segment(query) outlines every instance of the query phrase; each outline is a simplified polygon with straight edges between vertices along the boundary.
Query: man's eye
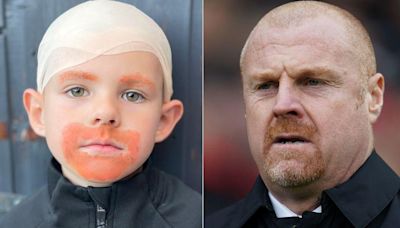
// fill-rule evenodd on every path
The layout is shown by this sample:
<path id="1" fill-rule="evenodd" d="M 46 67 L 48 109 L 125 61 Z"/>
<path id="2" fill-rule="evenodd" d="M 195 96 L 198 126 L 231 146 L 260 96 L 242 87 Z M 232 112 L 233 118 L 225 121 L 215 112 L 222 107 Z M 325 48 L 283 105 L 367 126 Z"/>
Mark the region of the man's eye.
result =
<path id="1" fill-rule="evenodd" d="M 122 96 L 122 98 L 127 100 L 127 101 L 139 103 L 143 101 L 144 100 L 144 96 L 141 94 L 135 91 L 129 91 L 125 92 Z"/>
<path id="2" fill-rule="evenodd" d="M 85 96 L 87 95 L 87 91 L 84 88 L 80 87 L 76 87 L 69 89 L 67 92 L 68 95 L 75 97 L 80 97 Z"/>
<path id="3" fill-rule="evenodd" d="M 259 84 L 256 88 L 258 90 L 269 90 L 275 88 L 279 87 L 277 86 L 279 85 L 275 82 L 267 82 Z"/>
<path id="4" fill-rule="evenodd" d="M 318 79 L 308 79 L 306 80 L 305 80 L 304 84 L 307 85 L 312 86 L 316 86 L 322 84 L 322 81 Z"/>

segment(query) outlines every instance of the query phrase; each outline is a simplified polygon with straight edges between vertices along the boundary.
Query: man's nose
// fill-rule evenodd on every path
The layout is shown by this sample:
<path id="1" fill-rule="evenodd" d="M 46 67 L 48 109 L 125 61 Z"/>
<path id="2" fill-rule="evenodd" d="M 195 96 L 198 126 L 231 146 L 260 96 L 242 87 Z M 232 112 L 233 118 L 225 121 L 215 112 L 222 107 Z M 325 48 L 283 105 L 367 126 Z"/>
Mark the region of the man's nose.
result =
<path id="1" fill-rule="evenodd" d="M 290 82 L 286 81 L 282 81 L 279 85 L 278 91 L 273 109 L 273 113 L 275 117 L 284 116 L 293 116 L 301 118 L 303 115 L 303 111 L 302 104 L 299 97 L 298 93 L 295 89 L 294 85 Z"/>
<path id="2" fill-rule="evenodd" d="M 93 110 L 93 114 L 91 122 L 93 122 L 91 124 L 95 126 L 104 125 L 118 126 L 120 123 L 120 115 L 118 105 L 118 101 L 108 96 L 101 96 L 103 97 L 98 97 L 94 103 L 92 110 Z"/>

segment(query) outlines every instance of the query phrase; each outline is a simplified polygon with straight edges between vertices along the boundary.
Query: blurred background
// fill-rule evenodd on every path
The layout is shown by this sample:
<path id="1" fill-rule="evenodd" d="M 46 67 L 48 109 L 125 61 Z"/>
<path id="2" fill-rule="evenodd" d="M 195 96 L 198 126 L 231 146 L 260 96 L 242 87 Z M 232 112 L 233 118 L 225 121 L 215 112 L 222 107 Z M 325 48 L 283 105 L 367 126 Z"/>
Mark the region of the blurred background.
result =
<path id="1" fill-rule="evenodd" d="M 242 197 L 251 189 L 257 175 L 257 171 L 248 147 L 244 116 L 244 109 L 239 68 L 239 58 L 241 50 L 250 32 L 261 17 L 274 7 L 292 1 L 272 0 L 204 0 L 204 89 L 204 195 L 205 215 L 228 205 Z M 378 71 L 384 74 L 386 81 L 384 108 L 379 120 L 374 127 L 377 152 L 383 157 L 383 159 L 400 175 L 400 156 L 399 152 L 400 144 L 400 13 L 400 0 L 332 0 L 323 2 L 331 3 L 346 9 L 362 21 L 371 35 L 377 57 Z"/>
<path id="2" fill-rule="evenodd" d="M 30 127 L 22 102 L 22 93 L 27 88 L 36 88 L 36 56 L 39 43 L 48 26 L 56 18 L 68 9 L 85 0 L 0 0 L 0 215 L 20 201 L 21 197 L 31 194 L 47 182 L 47 170 L 50 154 L 44 139 L 36 136 Z M 155 150 L 150 158 L 153 165 L 179 178 L 188 185 L 199 192 L 202 191 L 202 54 L 202 0 L 122 0 L 122 2 L 131 3 L 154 19 L 163 29 L 171 45 L 173 56 L 174 97 L 184 102 L 185 110 L 183 118 L 178 124 L 171 136 L 165 141 L 156 145 Z"/>

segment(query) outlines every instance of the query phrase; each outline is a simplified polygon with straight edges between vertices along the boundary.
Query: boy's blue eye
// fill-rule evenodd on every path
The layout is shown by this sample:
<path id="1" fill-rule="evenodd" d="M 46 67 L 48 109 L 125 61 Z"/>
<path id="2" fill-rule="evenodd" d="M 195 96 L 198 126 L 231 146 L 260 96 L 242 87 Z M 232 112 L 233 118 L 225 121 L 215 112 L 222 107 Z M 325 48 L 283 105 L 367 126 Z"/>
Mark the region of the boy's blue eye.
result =
<path id="1" fill-rule="evenodd" d="M 67 95 L 68 94 L 71 96 L 76 97 L 80 97 L 88 95 L 87 94 L 87 92 L 84 88 L 80 87 L 75 87 L 70 89 L 67 91 Z"/>
<path id="2" fill-rule="evenodd" d="M 144 96 L 141 94 L 135 91 L 129 91 L 125 92 L 122 96 L 122 98 L 126 99 L 127 101 L 139 103 L 143 101 L 144 100 Z"/>

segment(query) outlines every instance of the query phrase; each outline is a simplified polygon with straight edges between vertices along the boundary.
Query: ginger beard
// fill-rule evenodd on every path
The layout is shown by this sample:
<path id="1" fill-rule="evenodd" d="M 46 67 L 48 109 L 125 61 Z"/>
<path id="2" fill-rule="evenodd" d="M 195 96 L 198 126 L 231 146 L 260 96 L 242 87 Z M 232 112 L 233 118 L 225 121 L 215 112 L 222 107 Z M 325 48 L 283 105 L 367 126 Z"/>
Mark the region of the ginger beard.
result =
<path id="1" fill-rule="evenodd" d="M 103 126 L 96 128 L 91 128 L 85 127 L 79 124 L 71 124 L 64 128 L 63 133 L 63 144 L 62 142 L 64 157 L 67 163 L 77 174 L 88 181 L 99 182 L 113 182 L 118 180 L 133 172 L 132 167 L 134 167 L 137 160 L 139 149 L 139 133 L 134 131 L 122 131 L 107 126 Z M 116 152 L 104 153 L 90 153 L 81 150 L 82 144 L 91 140 L 112 140 L 119 144 L 123 145 L 124 149 Z"/>
<path id="2" fill-rule="evenodd" d="M 273 147 L 278 136 L 282 134 L 291 134 L 299 136 L 309 140 L 313 139 L 317 131 L 315 126 L 299 122 L 296 119 L 284 117 L 279 117 L 274 125 L 270 126 L 265 133 L 263 154 L 264 158 L 264 165 L 263 170 L 270 181 L 283 187 L 297 187 L 306 185 L 320 178 L 323 174 L 325 170 L 325 166 L 321 151 L 315 145 L 308 142 L 306 146 L 307 150 L 306 150 L 301 146 L 278 146 Z"/>

